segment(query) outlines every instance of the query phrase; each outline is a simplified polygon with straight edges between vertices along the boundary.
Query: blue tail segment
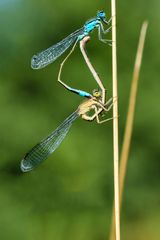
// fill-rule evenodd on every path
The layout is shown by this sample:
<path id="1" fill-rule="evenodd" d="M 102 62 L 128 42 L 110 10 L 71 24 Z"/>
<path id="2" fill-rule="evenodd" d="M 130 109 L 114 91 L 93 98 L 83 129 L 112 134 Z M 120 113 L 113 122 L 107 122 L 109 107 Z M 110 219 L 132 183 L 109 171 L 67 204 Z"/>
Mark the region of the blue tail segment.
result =
<path id="1" fill-rule="evenodd" d="M 93 96 L 91 94 L 85 91 L 72 88 L 69 87 L 68 90 L 77 94 L 82 97 L 90 98 Z"/>

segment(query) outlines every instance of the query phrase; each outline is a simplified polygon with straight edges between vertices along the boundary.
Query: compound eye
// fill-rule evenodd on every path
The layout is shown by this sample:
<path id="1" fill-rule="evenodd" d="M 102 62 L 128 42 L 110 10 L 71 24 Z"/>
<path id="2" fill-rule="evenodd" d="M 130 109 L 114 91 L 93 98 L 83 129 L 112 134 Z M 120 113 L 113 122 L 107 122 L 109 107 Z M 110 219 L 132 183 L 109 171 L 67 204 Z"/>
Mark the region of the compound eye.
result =
<path id="1" fill-rule="evenodd" d="M 93 92 L 93 96 L 97 98 L 101 96 L 101 92 L 97 90 L 94 90 Z"/>
<path id="2" fill-rule="evenodd" d="M 99 17 L 101 18 L 105 18 L 105 12 L 103 11 L 99 11 L 98 14 Z"/>
<path id="3" fill-rule="evenodd" d="M 97 91 L 95 94 L 96 97 L 99 97 L 100 95 L 99 91 L 98 93 Z"/>

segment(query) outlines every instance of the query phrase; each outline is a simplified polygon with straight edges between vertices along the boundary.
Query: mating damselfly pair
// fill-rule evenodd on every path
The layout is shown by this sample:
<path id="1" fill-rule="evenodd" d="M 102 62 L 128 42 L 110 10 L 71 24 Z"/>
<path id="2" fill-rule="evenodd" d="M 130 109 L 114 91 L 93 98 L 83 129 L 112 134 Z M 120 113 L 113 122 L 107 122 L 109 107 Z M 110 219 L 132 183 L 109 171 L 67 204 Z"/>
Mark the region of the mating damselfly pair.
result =
<path id="1" fill-rule="evenodd" d="M 98 75 L 91 64 L 83 47 L 88 40 L 87 37 L 95 28 L 98 28 L 98 35 L 99 39 L 103 42 L 109 41 L 102 38 L 102 33 L 107 33 L 110 28 L 104 30 L 103 23 L 108 25 L 110 21 L 106 21 L 106 16 L 104 11 L 98 11 L 97 16 L 86 22 L 83 27 L 71 34 L 67 37 L 58 43 L 43 51 L 33 56 L 31 61 L 31 65 L 33 69 L 39 69 L 44 67 L 56 60 L 60 56 L 72 45 L 74 44 L 73 50 L 79 40 L 82 47 L 82 53 L 84 57 L 89 68 L 93 74 L 101 90 L 94 90 L 92 94 L 88 93 L 88 92 L 72 88 L 62 82 L 59 76 L 59 82 L 63 84 L 67 89 L 80 95 L 87 98 L 85 101 L 80 104 L 75 112 L 74 112 L 54 131 L 39 143 L 32 148 L 24 157 L 21 162 L 21 169 L 24 173 L 31 170 L 45 160 L 51 154 L 55 151 L 67 134 L 73 122 L 79 117 L 87 121 L 92 121 L 96 118 L 97 123 L 107 122 L 110 119 L 100 120 L 99 116 L 100 116 L 102 112 L 108 112 L 111 108 L 113 104 L 112 98 L 107 101 L 106 102 L 105 89 Z M 93 110 L 92 116 L 90 114 L 91 110 Z M 66 59 L 67 59 L 70 54 L 70 52 Z M 61 67 L 60 72 L 61 74 Z"/>

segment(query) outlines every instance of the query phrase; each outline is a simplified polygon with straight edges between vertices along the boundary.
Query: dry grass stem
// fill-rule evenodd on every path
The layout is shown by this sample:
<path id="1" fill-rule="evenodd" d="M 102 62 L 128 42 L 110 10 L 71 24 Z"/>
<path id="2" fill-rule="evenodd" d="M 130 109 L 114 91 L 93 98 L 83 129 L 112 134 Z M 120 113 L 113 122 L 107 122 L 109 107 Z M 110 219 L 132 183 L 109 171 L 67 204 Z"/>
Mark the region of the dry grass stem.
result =
<path id="1" fill-rule="evenodd" d="M 120 164 L 120 202 L 121 204 L 124 184 L 124 178 L 125 180 L 127 162 L 130 148 L 131 139 L 133 128 L 133 124 L 135 112 L 135 108 L 136 100 L 138 85 L 139 75 L 141 66 L 142 58 L 143 53 L 144 45 L 146 34 L 148 23 L 146 22 L 144 22 L 141 29 L 140 35 L 137 52 L 136 56 L 134 69 L 133 73 L 132 82 L 131 86 L 129 103 L 127 116 L 125 133 L 124 136 L 123 144 L 121 153 Z"/>
<path id="2" fill-rule="evenodd" d="M 135 63 L 134 67 L 132 80 L 130 94 L 128 110 L 127 116 L 126 125 L 123 143 L 121 154 L 120 163 L 120 188 L 119 186 L 120 193 L 119 197 L 120 201 L 120 207 L 121 205 L 123 192 L 125 176 L 126 174 L 126 170 L 129 152 L 133 127 L 133 123 L 135 111 L 136 98 L 137 94 L 139 76 L 141 65 L 143 52 L 146 34 L 148 23 L 145 21 L 142 26 L 140 34 Z M 115 238 L 115 228 L 114 224 L 115 220 L 114 214 L 114 210 L 113 208 L 112 221 L 111 232 L 110 236 L 110 240 L 114 240 Z"/>
<path id="3" fill-rule="evenodd" d="M 119 153 L 118 134 L 118 102 L 117 77 L 117 61 L 116 42 L 116 2 L 115 0 L 111 0 L 112 18 L 112 81 L 113 89 L 112 91 L 113 99 L 117 99 L 114 104 L 113 107 L 113 150 L 114 170 L 114 197 L 115 217 L 115 232 L 116 240 L 120 240 L 120 219 L 119 200 Z"/>

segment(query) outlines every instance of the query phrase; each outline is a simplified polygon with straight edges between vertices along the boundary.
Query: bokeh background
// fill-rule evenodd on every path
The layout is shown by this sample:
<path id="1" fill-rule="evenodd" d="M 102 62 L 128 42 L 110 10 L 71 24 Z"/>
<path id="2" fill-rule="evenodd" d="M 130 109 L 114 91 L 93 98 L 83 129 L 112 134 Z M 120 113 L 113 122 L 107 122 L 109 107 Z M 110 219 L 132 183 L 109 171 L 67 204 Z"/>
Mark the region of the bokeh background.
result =
<path id="1" fill-rule="evenodd" d="M 53 130 L 71 113 L 76 109 L 82 98 L 64 90 L 57 81 L 57 75 L 60 64 L 66 53 L 53 64 L 44 69 L 35 71 L 30 68 L 30 60 L 32 55 L 46 48 L 59 41 L 83 25 L 86 20 L 94 16 L 98 10 L 104 9 L 110 18 L 110 1 L 82 1 L 26 0 L 0 0 L 0 239 L 5 240 L 49 240 L 53 239 L 60 240 L 99 240 L 108 239 L 111 219 L 113 196 L 112 126 L 111 122 L 101 125 L 86 122 L 79 119 L 73 125 L 67 137 L 55 153 L 44 163 L 32 172 L 24 174 L 19 169 L 20 161 L 25 153 L 35 144 Z M 120 148 L 122 143 L 133 67 L 141 24 L 143 20 L 148 19 L 149 25 L 140 77 L 133 137 L 126 180 L 121 221 L 122 239 L 150 240 L 151 239 L 158 240 L 160 236 L 160 152 L 159 148 L 160 142 L 159 122 L 160 117 L 159 104 L 159 89 L 160 62 L 159 58 L 160 20 L 160 2 L 156 0 L 149 1 L 141 0 L 130 1 L 120 0 L 117 6 L 118 73 L 119 77 L 119 102 Z M 72 86 L 86 90 L 91 92 L 97 86 L 86 66 L 77 45 L 76 50 L 65 66 L 63 73 L 63 79 Z M 95 31 L 87 48 L 89 56 L 101 77 L 108 91 L 108 98 L 112 93 L 111 78 L 111 47 L 100 42 Z M 106 37 L 111 38 L 110 33 Z"/>

